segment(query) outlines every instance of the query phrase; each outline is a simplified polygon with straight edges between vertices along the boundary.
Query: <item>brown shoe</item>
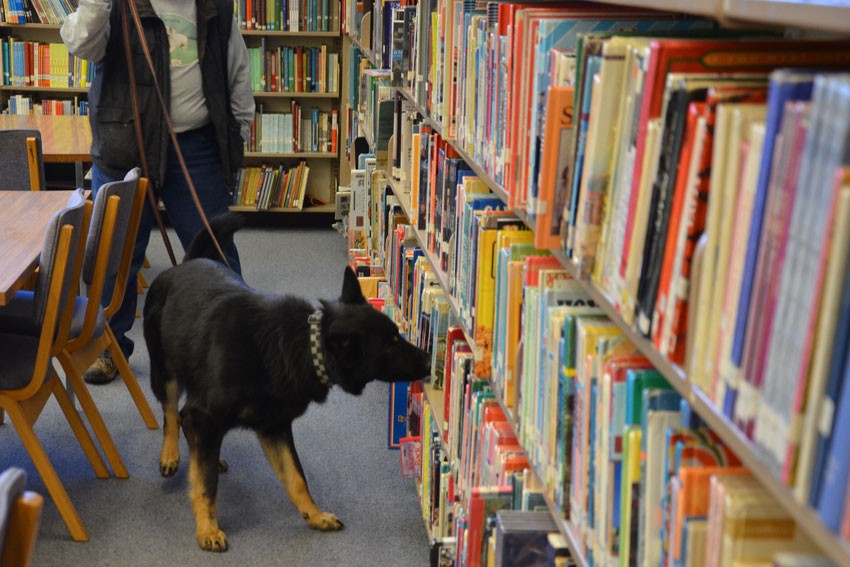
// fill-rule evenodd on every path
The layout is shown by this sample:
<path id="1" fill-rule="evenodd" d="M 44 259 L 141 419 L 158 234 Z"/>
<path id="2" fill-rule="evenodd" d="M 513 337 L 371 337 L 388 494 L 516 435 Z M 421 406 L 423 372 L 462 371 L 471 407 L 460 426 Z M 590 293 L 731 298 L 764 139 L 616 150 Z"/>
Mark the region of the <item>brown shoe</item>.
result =
<path id="1" fill-rule="evenodd" d="M 94 384 L 105 384 L 114 380 L 118 373 L 115 363 L 110 357 L 101 356 L 93 363 L 85 373 L 83 378 L 87 383 Z"/>

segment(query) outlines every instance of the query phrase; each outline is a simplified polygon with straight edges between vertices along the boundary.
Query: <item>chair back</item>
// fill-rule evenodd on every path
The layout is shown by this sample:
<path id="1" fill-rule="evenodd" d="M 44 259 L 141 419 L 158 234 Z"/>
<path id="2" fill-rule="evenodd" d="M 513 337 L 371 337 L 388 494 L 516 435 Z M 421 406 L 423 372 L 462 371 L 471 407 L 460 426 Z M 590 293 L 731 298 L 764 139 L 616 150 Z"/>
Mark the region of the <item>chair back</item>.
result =
<path id="1" fill-rule="evenodd" d="M 126 240 L 130 237 L 129 233 L 135 216 L 140 212 L 141 207 L 137 205 L 138 179 L 140 170 L 137 168 L 130 171 L 124 180 L 107 183 L 101 186 L 97 193 L 94 202 L 90 227 L 86 243 L 82 274 L 83 282 L 90 286 L 93 282 L 98 257 L 104 254 L 105 260 L 104 277 L 108 278 L 116 275 L 120 266 Z M 106 234 L 106 215 L 108 199 L 114 195 L 119 198 L 114 227 L 112 234 Z M 131 235 L 134 242 L 138 226 L 138 220 L 136 219 L 136 231 Z"/>
<path id="2" fill-rule="evenodd" d="M 86 307 L 78 330 L 64 348 L 74 351 L 89 343 L 97 330 L 98 317 L 108 278 L 116 276 L 110 308 L 114 303 L 116 311 L 123 297 L 129 264 L 122 261 L 126 255 L 131 259 L 144 200 L 144 188 L 138 178 L 139 168 L 128 173 L 124 180 L 104 184 L 99 189 L 94 201 L 92 215 L 81 266 L 82 278 L 87 287 Z M 104 308 L 104 315 L 107 319 L 112 314 Z"/>
<path id="3" fill-rule="evenodd" d="M 39 326 L 43 326 L 47 307 L 49 292 L 54 271 L 56 256 L 58 251 L 60 232 L 63 226 L 70 225 L 73 230 L 70 243 L 71 258 L 75 258 L 83 231 L 86 227 L 86 199 L 82 189 L 77 189 L 70 197 L 66 208 L 56 213 L 49 222 L 45 234 L 41 255 L 39 261 L 39 271 L 33 296 L 34 316 Z M 65 263 L 61 287 L 58 313 L 64 313 L 74 281 L 73 275 L 77 261 L 69 261 Z"/>
<path id="4" fill-rule="evenodd" d="M 41 495 L 25 490 L 26 474 L 24 470 L 16 467 L 12 467 L 0 474 L 0 567 L 26 567 L 30 565 L 35 545 L 44 500 Z"/>
<path id="5" fill-rule="evenodd" d="M 0 131 L 0 155 L 4 156 L 0 163 L 0 189 L 7 190 L 39 190 L 45 188 L 45 175 L 41 133 L 38 129 L 9 129 Z"/>
<path id="6" fill-rule="evenodd" d="M 132 201 L 132 206 L 126 230 L 120 231 L 116 225 L 116 235 L 112 253 L 119 253 L 118 270 L 109 274 L 115 276 L 115 284 L 109 304 L 104 308 L 105 316 L 110 319 L 121 306 L 128 281 L 132 259 L 141 218 L 147 196 L 148 184 L 147 178 L 141 177 L 141 168 L 134 168 L 128 172 L 124 179 L 124 183 L 132 181 L 136 184 L 136 192 Z"/>

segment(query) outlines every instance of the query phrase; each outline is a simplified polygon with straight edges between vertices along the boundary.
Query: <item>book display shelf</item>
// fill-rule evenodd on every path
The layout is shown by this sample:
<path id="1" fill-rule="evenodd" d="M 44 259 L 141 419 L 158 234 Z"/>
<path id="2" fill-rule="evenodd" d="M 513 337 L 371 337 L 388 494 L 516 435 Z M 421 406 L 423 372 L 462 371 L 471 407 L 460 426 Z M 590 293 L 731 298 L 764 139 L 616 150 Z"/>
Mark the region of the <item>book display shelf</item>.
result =
<path id="1" fill-rule="evenodd" d="M 850 565 L 850 199 L 850 2 L 746 0 L 519 4 L 392 0 L 343 4 L 343 135 L 351 188 L 349 227 L 350 262 L 363 273 L 384 278 L 378 290 L 386 310 L 411 340 L 433 352 L 432 377 L 410 391 L 407 442 L 419 452 L 417 478 L 424 519 L 436 553 L 459 565 L 482 565 L 504 552 L 497 509 L 548 510 L 560 532 L 539 544 L 553 565 Z"/>
<path id="2" fill-rule="evenodd" d="M 242 35 L 249 50 L 253 88 L 257 112 L 243 166 L 239 173 L 232 210 L 245 211 L 333 213 L 339 178 L 339 138 L 338 125 L 340 82 L 340 4 L 332 0 L 303 0 L 297 3 L 243 0 L 234 4 Z M 5 114 L 88 114 L 86 95 L 93 76 L 94 66 L 70 56 L 59 35 L 60 24 L 76 4 L 54 0 L 21 0 L 4 4 L 0 14 L 0 48 L 2 52 L 2 77 L 0 84 L 0 106 Z"/>

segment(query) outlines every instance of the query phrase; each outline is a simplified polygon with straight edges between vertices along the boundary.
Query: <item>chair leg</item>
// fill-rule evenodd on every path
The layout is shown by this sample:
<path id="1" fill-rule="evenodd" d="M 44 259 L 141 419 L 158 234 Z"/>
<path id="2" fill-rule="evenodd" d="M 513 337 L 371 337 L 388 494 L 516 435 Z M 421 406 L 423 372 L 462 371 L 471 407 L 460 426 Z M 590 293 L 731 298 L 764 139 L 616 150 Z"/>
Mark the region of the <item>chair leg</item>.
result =
<path id="1" fill-rule="evenodd" d="M 141 270 L 138 273 L 138 282 L 140 285 L 142 289 L 149 287 L 145 277 L 144 276 Z"/>
<path id="2" fill-rule="evenodd" d="M 150 262 L 147 256 L 145 256 L 143 262 L 143 267 L 146 268 L 150 268 L 151 266 Z"/>
<path id="3" fill-rule="evenodd" d="M 129 391 L 134 402 L 146 426 L 150 429 L 158 429 L 159 425 L 145 396 L 134 374 L 131 369 L 127 360 L 120 348 L 108 324 L 105 329 L 110 341 L 108 349 L 123 381 Z"/>
<path id="4" fill-rule="evenodd" d="M 92 397 L 82 378 L 82 373 L 67 354 L 63 352 L 58 357 L 65 371 L 68 382 L 74 392 L 111 467 L 115 476 L 119 478 L 128 478 L 128 472 L 100 413 L 96 406 Z"/>
<path id="5" fill-rule="evenodd" d="M 85 427 L 68 394 L 55 372 L 50 379 L 52 382 L 52 391 L 56 398 L 70 426 L 78 440 L 92 467 L 95 473 L 98 478 L 109 478 L 109 472 L 88 431 Z"/>
<path id="6" fill-rule="evenodd" d="M 12 422 L 54 502 L 75 541 L 88 541 L 88 535 L 77 511 L 70 499 L 65 489 L 36 436 L 31 425 L 19 407 L 10 405 L 6 408 Z"/>

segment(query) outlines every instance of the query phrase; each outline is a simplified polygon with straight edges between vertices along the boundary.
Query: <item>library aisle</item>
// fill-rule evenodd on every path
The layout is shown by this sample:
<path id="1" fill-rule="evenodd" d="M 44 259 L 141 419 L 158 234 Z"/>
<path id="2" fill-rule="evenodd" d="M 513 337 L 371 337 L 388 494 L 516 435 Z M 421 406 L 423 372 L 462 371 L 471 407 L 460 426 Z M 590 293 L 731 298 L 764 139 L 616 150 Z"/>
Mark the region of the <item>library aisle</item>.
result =
<path id="1" fill-rule="evenodd" d="M 409 388 L 406 438 L 400 439 L 405 473 L 418 478 L 419 499 L 433 548 L 447 566 L 514 565 L 521 549 L 544 565 L 805 566 L 850 564 L 850 239 L 850 3 L 764 0 L 559 2 L 368 1 L 343 3 L 342 127 L 347 171 L 340 192 L 350 193 L 349 260 L 375 287 L 374 303 L 395 319 L 410 340 L 433 352 L 432 377 Z"/>

